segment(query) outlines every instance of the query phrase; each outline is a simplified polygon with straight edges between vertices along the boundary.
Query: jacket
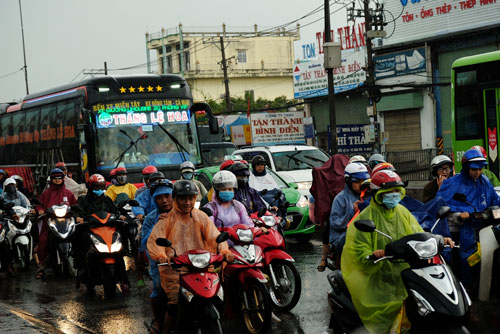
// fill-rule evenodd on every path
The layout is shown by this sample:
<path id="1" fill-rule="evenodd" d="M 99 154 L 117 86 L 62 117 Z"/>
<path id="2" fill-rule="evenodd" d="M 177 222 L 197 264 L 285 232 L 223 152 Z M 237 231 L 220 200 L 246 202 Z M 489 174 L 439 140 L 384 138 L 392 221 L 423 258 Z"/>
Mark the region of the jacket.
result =
<path id="1" fill-rule="evenodd" d="M 31 204 L 27 197 L 22 193 L 16 189 L 16 193 L 12 194 L 10 194 L 4 191 L 1 195 L 1 196 L 7 204 L 8 203 L 14 203 L 14 206 L 21 206 L 25 208 L 28 208 Z"/>
<path id="2" fill-rule="evenodd" d="M 52 186 L 43 191 L 40 197 L 40 203 L 42 204 L 36 206 L 37 211 L 38 210 L 42 209 L 46 210 L 53 205 L 66 204 L 71 206 L 77 203 L 76 199 L 72 192 L 67 189 L 62 185 L 58 187 Z"/>
<path id="3" fill-rule="evenodd" d="M 330 222 L 329 241 L 338 249 L 343 245 L 348 223 L 354 215 L 354 211 L 353 204 L 360 199 L 359 194 L 355 194 L 346 183 L 344 190 L 339 193 L 335 198 L 332 204 L 330 216 L 329 218 Z"/>
<path id="4" fill-rule="evenodd" d="M 135 193 L 137 189 L 134 184 L 129 183 L 127 183 L 123 185 L 112 185 L 107 189 L 105 194 L 112 199 L 113 203 L 114 202 L 119 194 L 123 193 L 127 194 L 130 199 L 134 199 L 135 197 Z"/>
<path id="5" fill-rule="evenodd" d="M 78 206 L 80 210 L 77 214 L 78 217 L 84 218 L 90 215 L 99 211 L 103 211 L 108 212 L 114 214 L 118 214 L 118 210 L 113 202 L 109 197 L 104 194 L 102 196 L 98 196 L 91 191 L 84 196 L 80 196 L 78 199 Z"/>
<path id="6" fill-rule="evenodd" d="M 248 214 L 256 212 L 263 208 L 267 208 L 267 204 L 262 198 L 256 190 L 246 185 L 246 186 L 235 189 L 235 199 L 242 203 L 246 209 Z"/>
<path id="7" fill-rule="evenodd" d="M 243 224 L 252 227 L 254 226 L 243 204 L 235 199 L 231 200 L 231 205 L 228 207 L 223 207 L 221 203 L 215 195 L 211 201 L 204 206 L 212 210 L 213 214 L 210 218 L 214 223 L 216 227 L 221 227 L 222 223 L 223 223 L 225 227 L 228 227 L 239 224 Z"/>

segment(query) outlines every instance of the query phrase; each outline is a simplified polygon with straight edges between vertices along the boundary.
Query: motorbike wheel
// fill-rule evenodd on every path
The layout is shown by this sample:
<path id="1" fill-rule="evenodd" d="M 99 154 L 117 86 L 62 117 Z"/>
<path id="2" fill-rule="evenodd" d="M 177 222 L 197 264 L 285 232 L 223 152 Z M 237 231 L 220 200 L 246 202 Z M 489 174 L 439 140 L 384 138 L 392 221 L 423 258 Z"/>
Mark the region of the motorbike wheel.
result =
<path id="1" fill-rule="evenodd" d="M 114 271 L 114 264 L 110 265 L 105 265 L 103 269 L 103 283 L 104 293 L 106 298 L 113 298 L 116 292 L 116 285 Z"/>
<path id="2" fill-rule="evenodd" d="M 301 279 L 299 274 L 292 262 L 281 260 L 276 260 L 271 262 L 274 274 L 279 285 L 277 288 L 271 282 L 271 287 L 269 290 L 269 294 L 272 302 L 276 309 L 280 311 L 289 311 L 294 308 L 300 299 L 301 291 Z"/>
<path id="3" fill-rule="evenodd" d="M 243 293 L 246 293 L 249 309 L 246 308 L 242 296 L 243 316 L 245 325 L 248 331 L 253 334 L 266 332 L 270 326 L 271 318 L 271 304 L 268 292 L 265 286 L 261 283 L 257 281 L 252 280 L 247 282 L 247 287 Z"/>
<path id="4" fill-rule="evenodd" d="M 29 264 L 30 260 L 29 257 L 29 253 L 26 248 L 22 245 L 18 244 L 17 246 L 18 250 L 19 258 L 21 266 L 21 267 L 24 271 L 28 271 L 29 269 Z"/>

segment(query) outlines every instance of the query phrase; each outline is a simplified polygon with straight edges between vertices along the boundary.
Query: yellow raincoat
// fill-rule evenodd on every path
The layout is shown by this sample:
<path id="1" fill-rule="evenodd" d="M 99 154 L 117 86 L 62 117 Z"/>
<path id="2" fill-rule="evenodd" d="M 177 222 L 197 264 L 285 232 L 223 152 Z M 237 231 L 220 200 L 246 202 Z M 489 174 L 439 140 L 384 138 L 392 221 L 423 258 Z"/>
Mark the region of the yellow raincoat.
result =
<path id="1" fill-rule="evenodd" d="M 365 258 L 376 250 L 383 249 L 392 240 L 375 232 L 371 233 L 359 231 L 352 223 L 347 229 L 346 240 L 341 259 L 343 276 L 346 284 L 351 294 L 353 303 L 365 327 L 372 333 L 388 334 L 402 306 L 407 293 L 400 275 L 401 271 L 409 267 L 407 263 L 393 263 L 388 260 L 381 261 L 376 264 Z M 380 190 L 371 201 L 369 206 L 359 214 L 356 220 L 368 219 L 374 221 L 377 229 L 391 236 L 395 241 L 407 235 L 423 231 L 417 221 L 409 211 L 401 205 L 397 205 L 394 209 L 388 209 L 381 204 L 381 195 L 394 189 Z M 405 190 L 401 188 L 403 195 Z"/>
<path id="2" fill-rule="evenodd" d="M 173 257 L 174 253 L 172 249 L 156 245 L 156 238 L 166 238 L 172 242 L 172 246 L 176 251 L 178 255 L 190 250 L 199 249 L 203 249 L 215 254 L 217 250 L 216 238 L 220 233 L 213 223 L 205 213 L 197 209 L 193 209 L 190 214 L 185 214 L 180 211 L 175 200 L 172 209 L 168 214 L 162 214 L 150 235 L 147 242 L 147 247 L 151 258 L 155 261 L 158 261 Z M 179 288 L 179 273 L 175 271 L 169 266 L 159 266 L 162 287 L 167 294 L 169 303 L 173 304 L 177 304 Z M 224 254 L 229 253 L 227 242 L 219 244 L 219 253 Z"/>
<path id="3" fill-rule="evenodd" d="M 119 194 L 124 193 L 126 193 L 130 199 L 134 199 L 137 188 L 134 184 L 128 183 L 124 184 L 126 185 L 112 185 L 106 190 L 105 195 L 111 198 L 114 202 Z"/>

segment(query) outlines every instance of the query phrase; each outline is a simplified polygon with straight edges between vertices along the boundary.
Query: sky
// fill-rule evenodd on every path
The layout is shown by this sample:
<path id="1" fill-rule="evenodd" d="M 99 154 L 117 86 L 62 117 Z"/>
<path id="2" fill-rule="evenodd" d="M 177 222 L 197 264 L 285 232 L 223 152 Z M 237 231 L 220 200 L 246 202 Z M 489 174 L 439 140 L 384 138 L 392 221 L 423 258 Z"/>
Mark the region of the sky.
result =
<path id="1" fill-rule="evenodd" d="M 143 74 L 147 72 L 146 66 L 129 71 L 110 71 L 117 69 L 146 63 L 145 32 L 158 33 L 163 28 L 175 28 L 180 22 L 185 27 L 201 27 L 205 30 L 212 27 L 219 29 L 224 22 L 229 30 L 233 27 L 252 27 L 256 23 L 262 29 L 278 26 L 300 18 L 323 4 L 325 0 L 254 0 L 250 1 L 232 0 L 186 0 L 182 1 L 162 0 L 88 0 L 84 1 L 68 0 L 21 0 L 29 92 L 34 93 L 85 78 L 82 69 L 103 69 L 105 60 L 110 74 Z M 24 65 L 19 0 L 0 0 L 0 103 L 21 99 L 26 95 L 25 72 L 21 70 Z M 301 58 L 303 44 L 315 42 L 315 32 L 323 31 L 324 24 L 322 8 L 319 12 L 298 21 L 302 25 L 300 41 L 295 42 L 295 59 Z M 335 29 L 346 25 L 346 15 L 343 0 L 330 1 L 331 16 L 331 28 Z M 295 22 L 288 29 L 295 27 Z"/>

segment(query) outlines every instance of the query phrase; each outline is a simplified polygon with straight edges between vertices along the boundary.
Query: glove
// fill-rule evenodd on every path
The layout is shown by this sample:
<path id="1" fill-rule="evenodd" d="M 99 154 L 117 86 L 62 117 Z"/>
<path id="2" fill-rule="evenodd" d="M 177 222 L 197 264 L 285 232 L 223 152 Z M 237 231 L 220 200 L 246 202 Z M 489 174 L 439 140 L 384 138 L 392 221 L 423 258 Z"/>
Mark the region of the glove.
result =
<path id="1" fill-rule="evenodd" d="M 225 256 L 224 257 L 225 261 L 229 262 L 233 262 L 235 257 L 234 256 L 232 253 L 227 253 L 223 255 Z"/>

